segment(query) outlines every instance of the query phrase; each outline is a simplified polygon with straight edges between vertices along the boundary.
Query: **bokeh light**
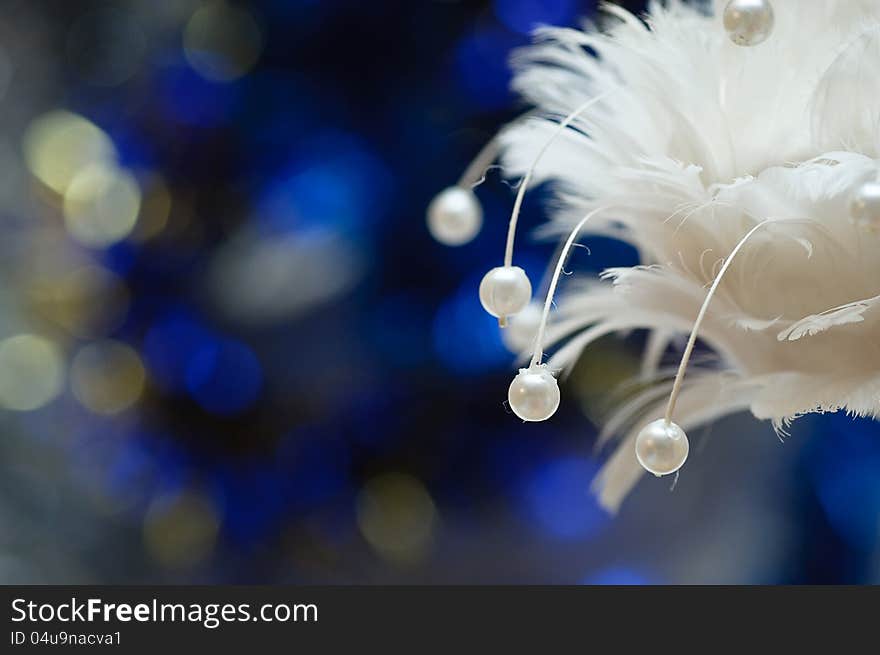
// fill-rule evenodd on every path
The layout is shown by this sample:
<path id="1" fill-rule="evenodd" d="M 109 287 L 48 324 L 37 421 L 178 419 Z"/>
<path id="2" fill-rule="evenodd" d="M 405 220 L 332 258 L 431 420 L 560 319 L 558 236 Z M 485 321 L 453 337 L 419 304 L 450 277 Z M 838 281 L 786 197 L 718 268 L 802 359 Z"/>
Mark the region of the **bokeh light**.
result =
<path id="1" fill-rule="evenodd" d="M 73 393 L 83 406 L 98 414 L 112 415 L 127 409 L 139 399 L 145 384 L 145 373 L 143 365 L 136 351 L 126 344 L 110 340 L 91 343 L 81 348 L 75 355 L 71 363 L 70 374 L 70 382 Z"/>
<path id="2" fill-rule="evenodd" d="M 137 219 L 136 226 L 131 236 L 133 240 L 144 241 L 154 238 L 162 234 L 168 224 L 172 208 L 173 200 L 171 192 L 163 176 L 155 171 L 138 176 L 139 185 L 142 190 L 142 196 L 140 206 L 140 213 Z"/>
<path id="3" fill-rule="evenodd" d="M 826 428 L 820 432 L 821 440 L 810 452 L 809 462 L 818 497 L 828 520 L 840 536 L 853 547 L 869 553 L 880 546 L 880 446 L 873 422 L 865 419 L 853 420 L 846 416 L 835 416 L 827 421 Z"/>
<path id="4" fill-rule="evenodd" d="M 31 122 L 23 136 L 23 149 L 28 168 L 44 184 L 58 194 L 64 194 L 74 177 L 92 165 L 106 164 L 115 160 L 116 151 L 109 137 L 95 124 L 81 116 L 65 110 L 54 110 L 38 117 Z"/>
<path id="5" fill-rule="evenodd" d="M 361 533 L 378 554 L 390 560 L 403 563 L 418 561 L 425 555 L 431 543 L 436 521 L 435 505 L 425 486 L 415 476 L 399 473 L 386 473 L 371 479 L 364 487 L 359 496 L 357 506 L 357 518 Z"/>
<path id="6" fill-rule="evenodd" d="M 612 586 L 639 586 L 655 584 L 643 571 L 633 568 L 616 565 L 605 568 L 590 574 L 580 584 L 587 585 Z"/>
<path id="7" fill-rule="evenodd" d="M 359 244 L 344 235 L 328 230 L 307 230 L 301 233 L 267 234 L 249 229 L 231 239 L 217 251 L 210 268 L 209 279 L 214 300 L 227 317 L 243 324 L 268 324 L 303 314 L 316 305 L 327 302 L 349 291 L 365 273 L 366 261 Z"/>
<path id="8" fill-rule="evenodd" d="M 207 496 L 196 491 L 187 491 L 158 497 L 151 503 L 144 520 L 143 531 L 145 547 L 151 556 L 162 566 L 168 568 L 186 568 L 191 567 L 207 559 L 213 551 L 219 530 L 219 520 L 216 508 Z"/>
<path id="9" fill-rule="evenodd" d="M 259 222 L 268 229 L 290 231 L 337 231 L 349 234 L 356 231 L 365 237 L 388 210 L 393 197 L 393 179 L 385 164 L 360 136 L 337 130 L 323 130 L 306 138 L 295 155 L 262 186 L 257 202 Z"/>
<path id="10" fill-rule="evenodd" d="M 494 0 L 494 7 L 496 15 L 508 28 L 522 34 L 529 34 L 538 26 L 568 26 L 581 14 L 585 13 L 584 3 L 580 3 L 575 0 L 542 0 L 538 2 L 531 0 Z"/>
<path id="11" fill-rule="evenodd" d="M 246 74 L 254 65 L 259 57 L 262 46 L 262 37 L 260 28 L 252 14 L 242 7 L 233 6 L 222 0 L 214 0 L 197 9 L 186 25 L 183 38 L 184 49 L 189 64 L 201 75 L 209 80 L 221 82 L 232 81 Z"/>
<path id="12" fill-rule="evenodd" d="M 44 337 L 32 334 L 20 334 L 0 341 L 0 406 L 10 410 L 23 411 L 35 410 L 52 401 L 61 391 L 63 386 L 65 365 L 61 352 L 57 345 Z"/>
<path id="13" fill-rule="evenodd" d="M 67 228 L 72 237 L 84 245 L 98 248 L 108 246 L 127 237 L 135 227 L 140 209 L 140 190 L 134 176 L 122 169 L 109 165 L 91 165 L 74 176 L 64 194 L 64 215 Z"/>
<path id="14" fill-rule="evenodd" d="M 71 334 L 80 337 L 88 337 L 108 333 L 121 322 L 129 306 L 130 296 L 123 279 L 108 269 L 90 264 L 75 267 L 61 266 L 57 269 L 31 275 L 27 287 L 27 295 L 38 313 L 63 328 Z"/>
<path id="15" fill-rule="evenodd" d="M 173 392 L 183 391 L 186 386 L 186 372 L 194 356 L 203 342 L 213 338 L 212 333 L 199 319 L 190 312 L 178 307 L 165 312 L 154 321 L 147 331 L 144 341 L 144 352 L 148 369 L 153 379 L 165 390 Z"/>
<path id="16" fill-rule="evenodd" d="M 262 372 L 260 364 L 251 349 L 243 343 L 229 338 L 217 338 L 202 342 L 187 364 L 186 373 L 186 385 L 188 390 L 198 403 L 208 412 L 223 415 L 237 414 L 247 409 L 256 401 L 262 386 Z"/>
<path id="17" fill-rule="evenodd" d="M 216 127 L 227 123 L 233 115 L 240 100 L 237 90 L 233 84 L 217 84 L 204 78 L 183 61 L 174 60 L 166 65 L 159 73 L 159 78 L 156 92 L 165 118 L 174 123 L 205 128 Z"/>
<path id="18" fill-rule="evenodd" d="M 695 440 L 692 464 L 675 486 L 647 479 L 613 519 L 599 511 L 589 488 L 606 452 L 591 455 L 597 425 L 620 399 L 617 383 L 638 373 L 643 333 L 593 343 L 562 389 L 568 398 L 551 422 L 526 426 L 504 409 L 505 391 L 517 365 L 475 293 L 483 273 L 500 262 L 513 195 L 494 168 L 477 191 L 486 216 L 482 233 L 455 252 L 433 242 L 422 220 L 431 196 L 454 181 L 500 125 L 528 110 L 510 92 L 510 57 L 537 22 L 573 25 L 595 0 L 372 3 L 310 0 L 131 2 L 29 0 L 2 15 L 0 181 L 0 516 L 9 529 L 0 540 L 0 581 L 60 583 L 448 583 L 860 582 L 880 580 L 878 422 L 824 416 L 798 420 L 784 449 L 746 416 Z M 527 194 L 515 254 L 543 298 L 553 245 L 531 238 L 548 215 L 544 188 Z M 638 263 L 636 251 L 610 238 L 583 237 L 591 252 L 566 264 L 594 278 L 607 266 Z M 642 2 L 618 2 L 638 12 Z"/>
<path id="19" fill-rule="evenodd" d="M 133 77 L 141 67 L 147 48 L 145 26 L 135 11 L 127 10 L 121 7 L 105 7 L 82 14 L 72 25 L 67 36 L 66 51 L 69 64 L 87 82 L 94 85 L 110 87 L 119 85 Z"/>
<path id="20" fill-rule="evenodd" d="M 480 304 L 479 297 L 475 290 L 479 285 L 478 278 L 474 278 L 462 285 L 436 312 L 433 328 L 434 348 L 438 359 L 448 370 L 463 374 L 477 375 L 511 361 L 511 356 L 503 344 L 498 326 L 498 320 L 487 314 Z"/>
<path id="21" fill-rule="evenodd" d="M 458 46 L 455 61 L 458 80 L 464 90 L 475 104 L 484 109 L 497 109 L 508 106 L 512 99 L 510 88 L 511 74 L 508 64 L 508 60 L 512 49 L 525 43 L 522 39 L 499 27 L 492 25 L 477 27 L 462 39 Z"/>
<path id="22" fill-rule="evenodd" d="M 572 456 L 566 456 L 540 463 L 525 479 L 522 489 L 522 500 L 526 515 L 538 528 L 554 538 L 563 539 L 583 539 L 596 534 L 608 521 L 608 516 L 598 505 L 594 496 L 589 493 L 590 485 L 597 471 L 597 466 L 589 460 Z"/>

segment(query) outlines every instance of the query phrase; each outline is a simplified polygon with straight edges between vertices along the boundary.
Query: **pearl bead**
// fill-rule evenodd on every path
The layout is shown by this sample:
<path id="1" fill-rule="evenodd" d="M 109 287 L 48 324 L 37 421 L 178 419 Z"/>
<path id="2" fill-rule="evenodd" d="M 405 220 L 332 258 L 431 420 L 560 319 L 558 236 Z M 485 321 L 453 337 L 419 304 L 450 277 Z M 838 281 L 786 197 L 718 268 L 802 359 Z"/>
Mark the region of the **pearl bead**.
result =
<path id="1" fill-rule="evenodd" d="M 560 392 L 557 381 L 545 364 L 521 369 L 510 385 L 508 395 L 509 406 L 516 415 L 525 422 L 538 422 L 548 420 L 556 411 L 560 402 Z"/>
<path id="2" fill-rule="evenodd" d="M 647 471 L 658 477 L 674 473 L 682 467 L 688 457 L 689 449 L 689 443 L 686 434 L 677 424 L 661 419 L 653 422 L 644 427 L 639 433 L 636 440 L 636 455 L 639 462 Z"/>
<path id="3" fill-rule="evenodd" d="M 456 186 L 448 188 L 436 195 L 430 204 L 427 211 L 427 222 L 428 228 L 433 238 L 444 245 L 453 246 L 459 246 L 470 242 L 481 229 L 483 216 L 482 209 L 473 191 Z"/>
<path id="4" fill-rule="evenodd" d="M 537 303 L 530 303 L 520 312 L 511 318 L 506 329 L 502 330 L 502 340 L 507 348 L 513 353 L 519 354 L 533 347 L 542 317 L 543 307 Z"/>
<path id="5" fill-rule="evenodd" d="M 775 22 L 774 12 L 772 6 L 768 0 L 729 0 L 723 14 L 723 21 L 724 27 L 733 43 L 740 46 L 755 46 L 765 41 L 771 33 Z"/>
<path id="6" fill-rule="evenodd" d="M 531 298 L 531 284 L 523 268 L 513 266 L 507 267 L 494 267 L 484 276 L 479 288 L 479 296 L 484 309 L 490 314 L 501 319 L 517 314 L 527 306 Z"/>
<path id="7" fill-rule="evenodd" d="M 851 214 L 851 219 L 857 226 L 867 229 L 875 229 L 880 228 L 880 182 L 867 182 L 859 187 L 855 192 L 852 197 L 850 208 Z"/>

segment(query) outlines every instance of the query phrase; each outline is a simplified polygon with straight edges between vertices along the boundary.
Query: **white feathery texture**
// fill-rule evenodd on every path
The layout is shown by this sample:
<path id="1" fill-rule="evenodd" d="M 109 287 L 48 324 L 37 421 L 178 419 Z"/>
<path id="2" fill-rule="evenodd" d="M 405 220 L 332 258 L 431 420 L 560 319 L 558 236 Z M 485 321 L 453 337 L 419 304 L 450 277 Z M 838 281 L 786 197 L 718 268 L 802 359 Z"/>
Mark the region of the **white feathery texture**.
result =
<path id="1" fill-rule="evenodd" d="M 664 380 L 657 368 L 662 356 L 688 333 L 722 261 L 757 223 L 770 222 L 746 242 L 721 282 L 698 336 L 717 357 L 717 364 L 691 367 L 674 418 L 686 430 L 743 409 L 771 422 L 779 432 L 801 414 L 844 410 L 854 415 L 878 417 L 880 402 L 880 236 L 850 222 L 850 196 L 859 185 L 878 178 L 880 147 L 880 3 L 870 0 L 772 0 L 777 20 L 771 38 L 757 47 L 738 47 L 728 39 L 720 19 L 726 1 L 700 7 L 676 0 L 653 4 L 643 19 L 608 5 L 602 32 L 588 24 L 584 30 L 541 28 L 534 45 L 514 54 L 515 88 L 536 110 L 531 118 L 507 129 L 502 137 L 504 167 L 513 176 L 522 175 L 562 118 L 593 96 L 605 97 L 577 118 L 542 159 L 533 179 L 553 184 L 554 199 L 545 234 L 565 234 L 586 213 L 598 207 L 614 207 L 588 222 L 586 232 L 616 235 L 637 247 L 643 265 L 607 270 L 599 281 L 569 287 L 552 318 L 544 346 L 560 346 L 549 364 L 569 368 L 592 341 L 607 333 L 650 330 L 643 376 Z M 621 437 L 620 445 L 597 478 L 595 488 L 604 507 L 614 511 L 643 473 L 634 455 L 633 442 L 641 426 L 662 416 L 670 384 L 661 381 L 610 418 L 604 437 Z"/>

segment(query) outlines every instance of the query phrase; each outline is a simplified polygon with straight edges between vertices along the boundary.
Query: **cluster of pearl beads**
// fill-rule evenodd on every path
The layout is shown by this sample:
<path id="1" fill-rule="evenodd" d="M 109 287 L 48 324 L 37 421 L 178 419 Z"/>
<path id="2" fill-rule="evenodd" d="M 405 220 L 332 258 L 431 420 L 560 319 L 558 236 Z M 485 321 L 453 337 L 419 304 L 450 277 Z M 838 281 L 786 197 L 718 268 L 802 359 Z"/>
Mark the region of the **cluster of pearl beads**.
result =
<path id="1" fill-rule="evenodd" d="M 542 319 L 539 307 L 530 303 L 532 291 L 531 284 L 524 270 L 511 264 L 491 269 L 480 282 L 479 297 L 484 309 L 506 327 L 508 318 L 518 316 L 510 333 L 505 340 L 513 350 L 525 349 Z M 429 230 L 436 240 L 446 245 L 457 246 L 470 242 L 480 230 L 482 223 L 482 210 L 472 190 L 455 185 L 438 194 L 428 208 L 427 219 Z M 635 447 L 636 457 L 643 468 L 657 476 L 673 474 L 683 466 L 689 454 L 689 442 L 685 431 L 667 417 L 649 423 L 637 435 Z M 534 362 L 528 368 L 521 369 L 509 387 L 508 402 L 512 411 L 523 421 L 534 422 L 548 420 L 556 411 L 561 400 L 557 381 L 547 365 Z M 723 25 L 732 42 L 740 46 L 756 46 L 766 41 L 774 28 L 775 18 L 770 0 L 729 0 L 723 14 Z M 851 206 L 852 220 L 862 227 L 880 228 L 880 183 L 867 183 L 859 188 L 853 196 Z"/>

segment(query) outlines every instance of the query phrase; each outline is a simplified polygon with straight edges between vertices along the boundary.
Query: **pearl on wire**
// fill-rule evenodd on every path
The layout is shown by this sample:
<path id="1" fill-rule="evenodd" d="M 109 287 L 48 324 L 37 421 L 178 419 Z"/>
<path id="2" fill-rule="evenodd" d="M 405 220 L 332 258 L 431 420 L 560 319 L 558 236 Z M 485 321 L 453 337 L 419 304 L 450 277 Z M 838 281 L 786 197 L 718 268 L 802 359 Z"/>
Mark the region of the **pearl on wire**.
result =
<path id="1" fill-rule="evenodd" d="M 647 471 L 659 477 L 677 472 L 684 464 L 688 456 L 689 450 L 689 441 L 684 431 L 676 424 L 665 419 L 660 419 L 650 423 L 639 432 L 636 441 L 636 455 L 639 462 Z"/>
<path id="2" fill-rule="evenodd" d="M 427 211 L 427 223 L 429 231 L 436 241 L 448 246 L 460 246 L 470 242 L 479 232 L 482 226 L 483 216 L 482 209 L 473 191 L 459 186 L 452 186 L 442 191 L 436 195 L 430 204 Z"/>
<path id="3" fill-rule="evenodd" d="M 473 190 L 483 182 L 487 170 L 497 158 L 500 150 L 499 135 L 495 135 L 480 151 L 469 165 L 456 185 L 444 189 L 434 197 L 428 207 L 426 214 L 427 227 L 433 238 L 440 243 L 449 246 L 461 246 L 471 241 L 479 232 L 482 226 L 483 218 L 482 208 Z"/>
<path id="4" fill-rule="evenodd" d="M 551 280 L 533 339 L 534 351 L 528 368 L 521 369 L 509 387 L 508 396 L 509 405 L 516 415 L 524 421 L 537 422 L 549 419 L 557 410 L 560 400 L 560 394 L 557 381 L 547 365 L 542 363 L 544 334 L 554 296 L 565 261 L 580 231 L 590 219 L 608 207 L 601 207 L 590 212 L 573 229 L 561 250 Z"/>
<path id="5" fill-rule="evenodd" d="M 528 277 L 522 268 L 514 266 L 503 266 L 491 269 L 482 279 L 479 289 L 479 295 L 482 306 L 491 315 L 498 318 L 501 324 L 505 327 L 507 317 L 517 314 L 527 306 L 531 299 L 532 288 Z"/>
<path id="6" fill-rule="evenodd" d="M 737 244 L 725 260 L 710 288 L 695 320 L 675 377 L 664 417 L 645 426 L 637 435 L 635 447 L 637 460 L 647 471 L 658 476 L 667 475 L 680 469 L 686 460 L 689 448 L 687 437 L 683 429 L 672 421 L 677 400 L 680 393 L 689 361 L 692 354 L 701 325 L 707 314 L 711 301 L 733 260 L 751 237 L 763 227 L 772 224 L 772 221 L 766 220 L 751 228 Z"/>
<path id="7" fill-rule="evenodd" d="M 549 419 L 556 411 L 560 403 L 560 392 L 556 378 L 552 374 L 546 364 L 531 365 L 527 368 L 521 369 L 510 385 L 508 392 L 508 400 L 510 408 L 522 420 L 528 422 L 540 422 Z"/>
<path id="8" fill-rule="evenodd" d="M 545 143 L 527 170 L 520 183 L 515 200 L 509 223 L 503 265 L 488 272 L 480 285 L 480 295 L 483 306 L 490 314 L 499 318 L 499 323 L 502 328 L 507 328 L 507 318 L 516 314 L 527 306 L 531 293 L 531 284 L 526 276 L 525 283 L 518 283 L 523 289 L 528 288 L 528 298 L 513 311 L 501 311 L 494 303 L 486 301 L 492 293 L 496 284 L 495 279 L 500 276 L 510 277 L 512 270 L 526 275 L 521 269 L 512 265 L 515 235 L 524 195 L 539 162 L 552 144 L 580 114 L 599 102 L 607 95 L 607 93 L 592 98 L 581 105 L 559 123 L 551 136 Z M 525 297 L 525 293 L 519 292 L 516 299 L 521 300 Z M 497 271 L 504 271 L 503 275 Z M 484 284 L 486 289 L 484 298 Z"/>
<path id="9" fill-rule="evenodd" d="M 723 22 L 725 30 L 733 43 L 739 46 L 751 47 L 763 43 L 771 34 L 775 20 L 774 12 L 769 0 L 730 0 L 723 11 Z"/>
<path id="10" fill-rule="evenodd" d="M 850 209 L 851 214 L 850 218 L 853 223 L 859 227 L 868 230 L 875 230 L 880 229 L 880 181 L 869 181 L 858 187 L 851 198 Z"/>

